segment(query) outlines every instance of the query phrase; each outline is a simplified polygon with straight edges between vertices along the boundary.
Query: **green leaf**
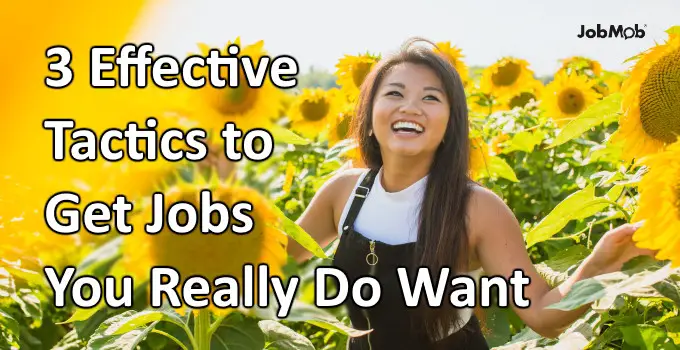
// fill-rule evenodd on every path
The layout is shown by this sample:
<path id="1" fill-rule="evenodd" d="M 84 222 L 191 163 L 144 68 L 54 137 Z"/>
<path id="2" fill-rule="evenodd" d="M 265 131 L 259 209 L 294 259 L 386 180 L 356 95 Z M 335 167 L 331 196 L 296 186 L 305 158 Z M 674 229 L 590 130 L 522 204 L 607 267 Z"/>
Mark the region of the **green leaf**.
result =
<path id="1" fill-rule="evenodd" d="M 272 320 L 262 320 L 257 323 L 264 334 L 265 338 L 268 343 L 267 349 L 288 350 L 315 350 L 315 348 L 309 339 L 280 323 Z"/>
<path id="2" fill-rule="evenodd" d="M 0 325 L 4 327 L 9 330 L 9 332 L 13 333 L 15 335 L 19 335 L 20 331 L 18 322 L 8 313 L 1 309 L 0 310 Z"/>
<path id="3" fill-rule="evenodd" d="M 41 301 L 36 294 L 38 293 L 31 289 L 26 288 L 18 290 L 15 294 L 11 295 L 11 299 L 12 299 L 19 305 L 25 316 L 30 318 L 32 321 L 31 326 L 35 327 L 39 327 L 42 325 L 43 315 L 43 311 L 41 305 Z"/>
<path id="4" fill-rule="evenodd" d="M 108 273 L 108 266 L 122 256 L 121 245 L 122 247 L 122 237 L 116 237 L 96 249 L 85 258 L 76 269 L 76 274 L 73 279 L 85 275 L 93 275 L 98 277 L 102 277 Z"/>
<path id="5" fill-rule="evenodd" d="M 511 339 L 511 331 L 506 309 L 493 305 L 485 310 L 486 320 L 486 326 L 490 332 L 486 339 L 490 347 L 493 347 L 505 344 Z"/>
<path id="6" fill-rule="evenodd" d="M 552 288 L 567 280 L 568 275 L 567 271 L 578 264 L 589 254 L 589 250 L 584 245 L 574 245 L 562 250 L 561 250 L 548 260 L 542 262 L 534 265 L 539 273 L 548 283 Z"/>
<path id="7" fill-rule="evenodd" d="M 104 303 L 100 303 L 91 308 L 76 308 L 76 311 L 72 314 L 70 318 L 62 322 L 58 322 L 55 324 L 66 324 L 78 321 L 85 321 L 87 320 L 100 310 L 104 308 L 107 305 Z"/>
<path id="8" fill-rule="evenodd" d="M 680 285 L 669 280 L 665 280 L 653 285 L 655 290 L 665 297 L 669 298 L 671 300 L 676 303 L 676 305 L 680 306 Z"/>
<path id="9" fill-rule="evenodd" d="M 151 309 L 131 314 L 121 319 L 114 325 L 116 329 L 115 329 L 114 334 L 122 334 L 138 328 L 151 322 L 160 321 L 166 321 L 186 329 L 190 334 L 190 332 L 181 318 L 179 314 L 175 313 L 172 309 Z"/>
<path id="10" fill-rule="evenodd" d="M 255 308 L 255 313 L 259 318 L 278 321 L 283 320 L 293 322 L 306 322 L 327 330 L 332 330 L 351 337 L 358 337 L 369 333 L 373 330 L 357 330 L 344 324 L 331 314 L 323 309 L 319 308 L 315 306 L 297 301 L 293 302 L 288 317 L 282 318 L 277 317 L 278 304 L 275 299 L 267 309 L 259 308 Z"/>
<path id="11" fill-rule="evenodd" d="M 49 286 L 49 285 L 43 275 L 35 271 L 30 270 L 23 268 L 16 264 L 12 263 L 0 258 L 0 263 L 4 263 L 4 268 L 8 271 L 10 275 L 14 276 L 15 278 L 19 278 L 24 280 L 31 284 L 41 286 Z"/>
<path id="12" fill-rule="evenodd" d="M 134 311 L 127 311 L 109 318 L 100 325 L 90 339 L 88 345 L 88 349 L 120 349 L 114 346 L 123 346 L 123 348 L 128 349 L 129 344 L 137 344 L 160 322 L 168 322 L 180 327 L 188 335 L 192 334 L 179 314 L 169 307 L 165 306 L 158 309 L 148 309 L 140 312 Z M 150 322 L 152 326 L 147 326 Z"/>
<path id="13" fill-rule="evenodd" d="M 283 143 L 297 145 L 306 145 L 311 143 L 311 141 L 300 136 L 296 134 L 292 131 L 286 128 L 282 127 L 278 125 L 274 125 L 268 130 L 272 135 L 276 143 Z"/>
<path id="14" fill-rule="evenodd" d="M 588 184 L 585 188 L 573 193 L 567 197 L 561 202 L 526 235 L 527 248 L 544 241 L 550 238 L 565 227 L 569 221 L 586 218 L 599 212 L 609 205 L 608 199 L 595 197 L 595 188 L 592 184 Z"/>
<path id="15" fill-rule="evenodd" d="M 618 184 L 613 186 L 612 187 L 605 196 L 606 197 L 610 200 L 612 201 L 616 201 L 623 192 L 625 188 L 625 185 Z"/>
<path id="16" fill-rule="evenodd" d="M 74 321 L 74 329 L 79 337 L 82 339 L 89 339 L 91 336 L 97 329 L 108 317 L 108 309 L 100 309 L 93 315 L 86 320 L 80 321 Z"/>
<path id="17" fill-rule="evenodd" d="M 547 147 L 549 149 L 556 147 L 569 141 L 581 135 L 586 131 L 593 127 L 602 123 L 610 116 L 619 112 L 621 106 L 622 94 L 618 92 L 608 96 L 589 107 L 576 118 L 563 127 L 555 139 L 552 144 Z"/>
<path id="18" fill-rule="evenodd" d="M 271 205 L 272 209 L 276 212 L 280 219 L 283 227 L 277 227 L 273 224 L 267 223 L 268 226 L 279 230 L 295 240 L 298 243 L 316 256 L 323 259 L 328 258 L 321 247 L 319 245 L 311 236 L 298 225 L 287 217 L 276 205 Z"/>
<path id="19" fill-rule="evenodd" d="M 480 177 L 503 178 L 507 179 L 514 182 L 519 182 L 519 181 L 512 167 L 503 159 L 497 156 L 488 156 L 488 162 L 484 168 L 480 172 Z"/>
<path id="20" fill-rule="evenodd" d="M 544 139 L 545 135 L 542 131 L 537 131 L 533 132 L 527 131 L 523 131 L 514 135 L 510 141 L 508 146 L 504 148 L 501 153 L 504 154 L 510 153 L 514 151 L 522 151 L 528 153 L 532 152 L 536 146 L 540 145 Z"/>
<path id="21" fill-rule="evenodd" d="M 572 310 L 584 305 L 594 302 L 605 297 L 610 299 L 621 294 L 630 294 L 638 292 L 645 289 L 651 289 L 651 286 L 667 278 L 674 273 L 678 273 L 677 269 L 671 269 L 670 263 L 659 269 L 655 270 L 645 270 L 639 271 L 638 268 L 605 274 L 579 281 L 573 285 L 568 294 L 560 301 L 547 307 L 551 309 L 568 310 Z"/>
<path id="22" fill-rule="evenodd" d="M 159 321 L 154 322 L 148 326 L 136 329 L 131 329 L 122 334 L 117 332 L 118 329 L 116 327 L 120 321 L 135 311 L 128 311 L 120 315 L 113 317 L 102 323 L 95 333 L 92 336 L 88 342 L 86 350 L 134 350 L 154 328 Z"/>
<path id="23" fill-rule="evenodd" d="M 75 329 L 69 332 L 61 339 L 59 341 L 51 350 L 79 350 L 83 349 L 83 345 L 81 340 L 78 335 Z"/>
<path id="24" fill-rule="evenodd" d="M 14 280 L 6 269 L 0 267 L 0 298 L 10 297 L 9 296 L 15 293 L 15 287 Z"/>
<path id="25" fill-rule="evenodd" d="M 639 349 L 650 350 L 657 350 L 662 348 L 663 344 L 667 338 L 666 332 L 662 329 L 658 327 L 649 325 L 642 324 L 640 325 L 624 326 L 619 328 L 623 336 L 624 340 L 627 344 L 638 347 Z"/>
<path id="26" fill-rule="evenodd" d="M 263 349 L 265 345 L 265 336 L 258 325 L 257 321 L 252 318 L 246 317 L 239 313 L 232 313 L 224 319 L 213 334 L 211 339 L 210 350 L 238 350 Z"/>
<path id="27" fill-rule="evenodd" d="M 338 159 L 349 151 L 358 147 L 355 141 L 351 139 L 346 139 L 338 142 L 329 149 L 326 153 L 325 157 L 327 161 Z"/>

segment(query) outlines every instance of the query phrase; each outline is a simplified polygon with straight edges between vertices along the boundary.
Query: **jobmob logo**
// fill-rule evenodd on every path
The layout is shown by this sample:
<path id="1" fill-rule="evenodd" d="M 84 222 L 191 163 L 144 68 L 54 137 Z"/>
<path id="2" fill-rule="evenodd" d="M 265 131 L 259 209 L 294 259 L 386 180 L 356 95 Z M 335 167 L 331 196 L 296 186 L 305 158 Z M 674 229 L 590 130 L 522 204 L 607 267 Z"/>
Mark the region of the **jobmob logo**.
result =
<path id="1" fill-rule="evenodd" d="M 596 28 L 587 29 L 585 25 L 580 25 L 580 33 L 576 36 L 579 38 L 624 38 L 625 40 L 633 38 L 643 38 L 645 35 L 645 31 L 637 24 L 629 27 L 625 27 L 622 25 L 610 25 L 608 29 L 600 24 L 596 24 Z M 647 28 L 646 24 L 641 27 Z"/>

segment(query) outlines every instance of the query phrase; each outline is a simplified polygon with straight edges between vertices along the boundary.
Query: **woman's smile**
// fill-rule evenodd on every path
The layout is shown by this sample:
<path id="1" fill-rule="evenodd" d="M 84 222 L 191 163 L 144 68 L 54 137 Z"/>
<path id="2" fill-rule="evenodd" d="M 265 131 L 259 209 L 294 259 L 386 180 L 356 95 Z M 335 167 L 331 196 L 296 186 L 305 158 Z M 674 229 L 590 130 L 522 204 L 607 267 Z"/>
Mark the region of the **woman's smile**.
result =
<path id="1" fill-rule="evenodd" d="M 413 138 L 421 136 L 425 131 L 425 127 L 421 124 L 415 121 L 411 120 L 403 119 L 395 121 L 392 125 L 392 130 L 394 134 L 398 137 Z"/>

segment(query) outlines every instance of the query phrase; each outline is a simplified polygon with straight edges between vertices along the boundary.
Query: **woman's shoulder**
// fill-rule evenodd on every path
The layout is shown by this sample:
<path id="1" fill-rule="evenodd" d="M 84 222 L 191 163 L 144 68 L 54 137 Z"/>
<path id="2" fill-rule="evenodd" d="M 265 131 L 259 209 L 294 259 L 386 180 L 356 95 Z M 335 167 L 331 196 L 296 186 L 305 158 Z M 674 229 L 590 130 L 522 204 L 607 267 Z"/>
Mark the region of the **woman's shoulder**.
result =
<path id="1" fill-rule="evenodd" d="M 494 213 L 498 214 L 498 210 L 509 210 L 508 206 L 502 198 L 496 193 L 490 189 L 483 186 L 477 183 L 472 183 L 470 186 L 470 194 L 468 202 L 468 214 L 472 216 L 482 217 L 490 215 Z"/>
<path id="2" fill-rule="evenodd" d="M 347 193 L 351 192 L 360 179 L 370 170 L 366 168 L 345 168 L 337 171 L 323 184 L 323 190 L 337 194 Z"/>
<path id="3" fill-rule="evenodd" d="M 472 183 L 467 208 L 467 215 L 469 220 L 468 227 L 473 238 L 477 233 L 482 232 L 496 224 L 504 223 L 507 218 L 515 216 L 503 199 L 496 193 L 490 189 L 483 186 L 477 183 Z"/>

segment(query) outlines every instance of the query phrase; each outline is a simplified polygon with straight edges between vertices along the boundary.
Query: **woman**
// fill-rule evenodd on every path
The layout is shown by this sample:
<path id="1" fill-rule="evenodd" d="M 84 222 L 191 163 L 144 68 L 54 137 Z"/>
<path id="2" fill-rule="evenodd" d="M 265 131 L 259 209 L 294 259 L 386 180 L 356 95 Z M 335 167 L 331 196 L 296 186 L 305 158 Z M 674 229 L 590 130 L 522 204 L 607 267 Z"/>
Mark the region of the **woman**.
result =
<path id="1" fill-rule="evenodd" d="M 440 307 L 429 307 L 423 297 L 418 307 L 410 308 L 405 305 L 396 267 L 407 266 L 411 282 L 418 267 L 429 267 L 435 289 L 441 267 L 450 267 L 449 280 L 457 275 L 478 276 L 481 269 L 488 275 L 512 276 L 515 269 L 521 269 L 532 282 L 524 287 L 524 298 L 531 300 L 528 308 L 512 306 L 525 323 L 542 336 L 555 337 L 586 311 L 589 306 L 567 312 L 545 308 L 560 300 L 575 282 L 603 273 L 619 270 L 624 262 L 635 256 L 654 252 L 636 248 L 630 240 L 636 226 L 624 225 L 609 232 L 599 241 L 592 253 L 566 282 L 552 290 L 536 271 L 527 253 L 519 224 L 511 211 L 497 195 L 468 178 L 468 116 L 464 89 L 458 73 L 446 60 L 430 49 L 413 45 L 417 40 L 410 40 L 398 53 L 380 61 L 364 81 L 352 129 L 368 169 L 350 169 L 338 173 L 321 187 L 297 223 L 324 247 L 340 236 L 333 264 L 344 271 L 350 281 L 369 274 L 380 281 L 382 294 L 379 303 L 373 308 L 361 308 L 348 299 L 346 305 L 353 327 L 374 330 L 366 336 L 351 338 L 347 349 L 489 349 L 472 309 L 455 309 L 449 301 L 451 282 Z M 312 255 L 292 240 L 288 252 L 300 262 Z M 512 293 L 507 300 L 514 300 Z"/>

